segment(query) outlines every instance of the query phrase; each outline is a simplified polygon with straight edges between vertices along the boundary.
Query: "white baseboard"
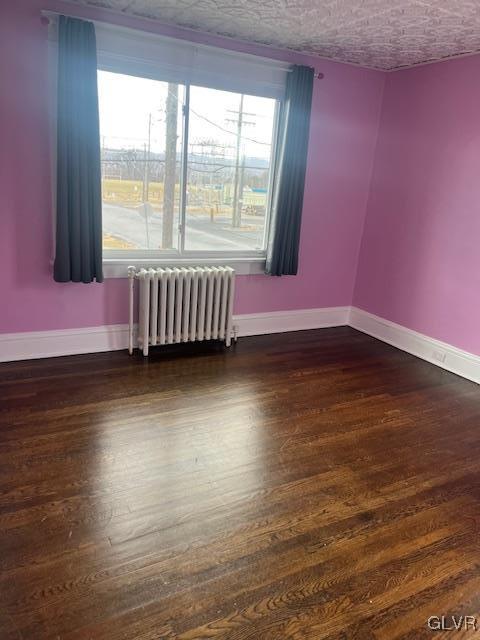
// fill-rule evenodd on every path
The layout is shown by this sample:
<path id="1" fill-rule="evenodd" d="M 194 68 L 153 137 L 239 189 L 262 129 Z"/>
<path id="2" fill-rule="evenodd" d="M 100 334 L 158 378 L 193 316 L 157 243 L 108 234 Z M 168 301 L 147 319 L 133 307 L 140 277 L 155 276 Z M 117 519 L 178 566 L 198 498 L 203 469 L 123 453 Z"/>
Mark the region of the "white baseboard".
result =
<path id="1" fill-rule="evenodd" d="M 352 306 L 348 324 L 356 329 L 383 341 L 391 345 L 449 371 L 480 384 L 480 357 L 392 322 Z"/>
<path id="2" fill-rule="evenodd" d="M 128 324 L 93 327 L 7 334 L 0 334 L 0 362 L 52 357 L 128 349 Z M 348 319 L 349 307 L 311 309 L 254 314 L 238 315 L 234 317 L 233 322 L 239 336 L 244 336 L 346 325 Z"/>
<path id="3" fill-rule="evenodd" d="M 0 362 L 42 358 L 126 349 L 128 345 L 128 325 L 121 324 L 93 327 L 5 334 L 0 334 Z"/>
<path id="4" fill-rule="evenodd" d="M 335 307 L 272 312 L 238 315 L 233 318 L 233 324 L 238 336 L 248 336 L 293 331 L 331 327 L 348 325 L 350 307 Z"/>
<path id="5" fill-rule="evenodd" d="M 233 323 L 238 336 L 247 336 L 349 325 L 354 328 L 445 369 L 480 384 L 480 357 L 424 335 L 354 307 L 334 307 L 328 308 L 309 309 L 238 315 L 234 316 Z M 128 325 L 120 324 L 95 327 L 6 334 L 0 334 L 0 362 L 81 354 L 128 349 Z"/>

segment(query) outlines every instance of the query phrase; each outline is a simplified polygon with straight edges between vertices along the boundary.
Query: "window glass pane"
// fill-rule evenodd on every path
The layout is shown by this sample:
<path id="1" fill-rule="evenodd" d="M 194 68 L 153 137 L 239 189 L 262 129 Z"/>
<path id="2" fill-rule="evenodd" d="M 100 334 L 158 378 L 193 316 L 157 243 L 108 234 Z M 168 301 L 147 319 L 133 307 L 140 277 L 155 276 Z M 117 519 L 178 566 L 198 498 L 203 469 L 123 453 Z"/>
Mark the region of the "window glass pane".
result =
<path id="1" fill-rule="evenodd" d="M 98 70 L 101 152 L 103 215 L 103 249 L 140 249 L 165 250 L 178 248 L 179 205 L 180 193 L 182 104 L 184 97 L 184 87 L 180 85 Z"/>
<path id="2" fill-rule="evenodd" d="M 264 240 L 269 194 L 270 174 L 276 100 L 192 86 L 190 96 L 185 249 L 197 251 L 248 251 L 264 249 Z"/>

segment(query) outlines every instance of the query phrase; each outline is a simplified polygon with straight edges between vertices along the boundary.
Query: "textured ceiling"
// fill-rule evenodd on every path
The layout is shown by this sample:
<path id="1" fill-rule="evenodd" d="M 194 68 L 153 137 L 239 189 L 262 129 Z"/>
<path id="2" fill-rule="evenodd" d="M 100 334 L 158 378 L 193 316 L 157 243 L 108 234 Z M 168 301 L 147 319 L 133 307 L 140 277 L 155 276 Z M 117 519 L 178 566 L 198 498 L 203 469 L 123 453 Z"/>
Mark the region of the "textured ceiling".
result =
<path id="1" fill-rule="evenodd" d="M 129 14 L 154 18 L 169 23 L 259 43 L 267 44 L 370 67 L 391 69 L 473 52 L 480 50 L 480 0 L 219 0 L 76 0 L 82 3 L 115 9 Z"/>

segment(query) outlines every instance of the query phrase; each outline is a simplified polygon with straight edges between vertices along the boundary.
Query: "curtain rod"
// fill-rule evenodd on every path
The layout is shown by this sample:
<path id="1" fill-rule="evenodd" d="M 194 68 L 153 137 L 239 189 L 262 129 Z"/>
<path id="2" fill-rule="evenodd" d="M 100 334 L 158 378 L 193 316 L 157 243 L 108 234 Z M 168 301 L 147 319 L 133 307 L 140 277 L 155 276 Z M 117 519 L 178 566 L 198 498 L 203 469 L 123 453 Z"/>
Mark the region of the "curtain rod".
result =
<path id="1" fill-rule="evenodd" d="M 103 20 L 88 19 L 86 19 L 95 25 L 132 30 L 167 39 L 176 40 L 182 40 L 196 47 L 212 49 L 222 49 L 222 47 L 200 43 L 193 42 L 187 38 L 177 38 L 173 36 L 168 36 L 150 31 L 145 31 L 132 27 L 128 27 Z M 291 64 L 284 61 L 248 53 L 232 50 L 233 52 L 255 60 L 259 65 L 266 64 L 270 64 L 274 62 L 281 64 L 290 65 L 284 69 L 288 73 L 292 71 Z M 40 10 L 42 24 L 47 25 L 52 21 L 56 20 L 61 15 L 65 15 L 72 18 L 85 19 L 85 18 L 70 14 L 66 14 L 49 10 Z M 324 73 L 315 71 L 314 76 L 315 79 L 324 79 Z M 190 30 L 193 32 L 202 35 L 200 31 Z M 155 19 L 151 19 L 151 22 L 156 23 Z M 252 44 L 246 42 L 242 41 L 246 44 Z M 182 26 L 177 28 L 183 29 Z M 218 35 L 220 38 L 224 36 Z M 235 39 L 231 38 L 232 42 Z"/>

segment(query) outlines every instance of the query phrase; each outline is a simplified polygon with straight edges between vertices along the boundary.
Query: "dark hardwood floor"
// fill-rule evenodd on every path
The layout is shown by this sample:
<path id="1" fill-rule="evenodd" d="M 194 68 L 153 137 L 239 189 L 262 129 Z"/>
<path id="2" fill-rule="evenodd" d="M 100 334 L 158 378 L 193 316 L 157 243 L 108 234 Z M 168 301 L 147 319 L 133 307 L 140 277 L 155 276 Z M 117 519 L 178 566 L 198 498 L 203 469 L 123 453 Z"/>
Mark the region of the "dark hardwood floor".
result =
<path id="1" fill-rule="evenodd" d="M 429 616 L 480 615 L 480 387 L 348 328 L 340 328 L 241 339 L 230 351 L 212 347 L 182 349 L 180 353 L 154 351 L 148 360 L 121 352 L 0 365 L 0 640 L 77 639 L 109 640 L 206 639 L 258 640 L 367 639 L 470 637 L 472 632 L 433 632 L 426 627 Z"/>

